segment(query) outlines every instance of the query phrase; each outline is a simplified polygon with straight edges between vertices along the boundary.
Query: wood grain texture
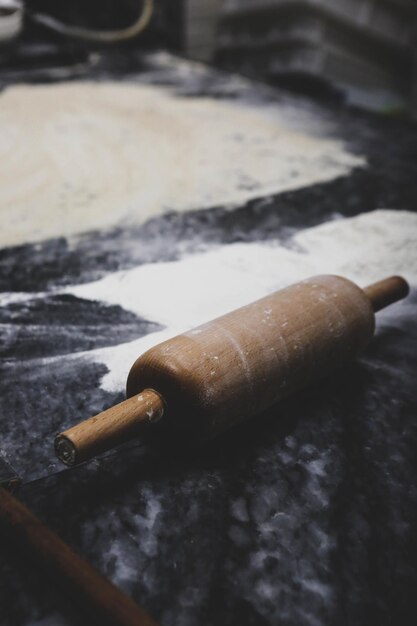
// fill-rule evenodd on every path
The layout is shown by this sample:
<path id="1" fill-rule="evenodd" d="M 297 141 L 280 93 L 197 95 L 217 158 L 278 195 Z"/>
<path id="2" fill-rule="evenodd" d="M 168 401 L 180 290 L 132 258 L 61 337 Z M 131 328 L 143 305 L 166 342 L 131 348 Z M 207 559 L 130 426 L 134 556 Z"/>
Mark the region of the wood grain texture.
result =
<path id="1" fill-rule="evenodd" d="M 401 299 L 405 298 L 409 293 L 410 289 L 406 280 L 399 276 L 392 276 L 368 286 L 364 289 L 364 292 L 371 302 L 374 312 L 378 311 Z"/>
<path id="2" fill-rule="evenodd" d="M 152 387 L 162 394 L 167 406 L 165 418 L 160 422 L 160 430 L 179 437 L 184 443 L 193 444 L 210 439 L 236 423 L 258 414 L 296 390 L 325 375 L 362 350 L 371 338 L 374 330 L 374 317 L 370 302 L 361 289 L 346 279 L 334 276 L 319 276 L 301 282 L 252 303 L 195 329 L 162 343 L 148 351 L 137 360 L 130 371 L 127 384 L 127 395 L 131 396 L 143 388 Z"/>
<path id="3" fill-rule="evenodd" d="M 155 346 L 139 357 L 130 370 L 127 383 L 127 401 L 60 434 L 56 439 L 56 455 L 66 464 L 73 465 L 138 434 L 144 426 L 152 426 L 153 434 L 158 438 L 188 445 L 203 443 L 236 424 L 261 413 L 292 393 L 325 376 L 363 350 L 373 335 L 375 324 L 374 311 L 408 295 L 408 284 L 401 277 L 391 277 L 362 290 L 352 282 L 339 276 L 324 275 L 310 278 L 268 296 Z"/>
<path id="4" fill-rule="evenodd" d="M 109 448 L 113 447 L 142 433 L 147 426 L 161 419 L 164 411 L 164 403 L 159 394 L 150 389 L 146 390 L 107 410 L 80 423 L 77 427 L 69 429 L 55 437 L 55 448 L 58 458 L 69 466 L 79 463 Z"/>
<path id="5" fill-rule="evenodd" d="M 90 618 L 90 623 L 112 626 L 156 626 L 156 622 L 129 597 L 102 576 L 84 559 L 78 555 L 21 503 L 4 489 L 0 487 L 0 524 L 1 540 L 12 541 L 23 557 L 33 561 L 35 565 L 41 569 L 51 583 L 60 587 L 71 599 L 82 612 L 83 616 Z"/>

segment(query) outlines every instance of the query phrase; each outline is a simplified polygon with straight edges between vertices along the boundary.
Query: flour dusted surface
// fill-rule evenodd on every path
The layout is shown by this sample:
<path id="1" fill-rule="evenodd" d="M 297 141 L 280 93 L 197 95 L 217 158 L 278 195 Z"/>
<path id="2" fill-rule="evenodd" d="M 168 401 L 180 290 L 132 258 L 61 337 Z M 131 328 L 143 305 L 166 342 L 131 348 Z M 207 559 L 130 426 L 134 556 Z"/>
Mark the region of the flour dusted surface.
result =
<path id="1" fill-rule="evenodd" d="M 124 224 L 136 224 L 170 210 L 183 211 L 244 202 L 248 199 L 334 179 L 365 163 L 364 159 L 349 152 L 340 140 L 330 138 L 327 127 L 310 111 L 297 110 L 296 116 L 284 107 L 200 98 L 182 97 L 161 86 L 108 82 L 97 83 L 78 82 L 50 85 L 11 86 L 0 94 L 0 202 L 3 218 L 0 246 L 16 244 Z"/>
<path id="2" fill-rule="evenodd" d="M 339 274 L 351 279 L 363 286 L 394 274 L 401 274 L 413 285 L 417 285 L 417 215 L 404 211 L 379 210 L 352 218 L 337 220 L 298 233 L 294 238 L 292 248 L 283 247 L 277 243 L 240 243 L 215 247 L 204 253 L 187 256 L 176 262 L 143 265 L 128 271 L 114 273 L 95 283 L 69 287 L 66 291 L 81 298 L 101 301 L 110 304 L 118 304 L 136 314 L 166 326 L 165 330 L 154 333 L 127 344 L 91 352 L 92 358 L 106 364 L 109 370 L 102 383 L 107 390 L 123 390 L 128 372 L 135 359 L 147 349 L 163 340 L 216 317 L 290 284 L 316 274 Z M 395 307 L 409 306 L 406 300 Z M 378 317 L 391 314 L 389 310 Z"/>

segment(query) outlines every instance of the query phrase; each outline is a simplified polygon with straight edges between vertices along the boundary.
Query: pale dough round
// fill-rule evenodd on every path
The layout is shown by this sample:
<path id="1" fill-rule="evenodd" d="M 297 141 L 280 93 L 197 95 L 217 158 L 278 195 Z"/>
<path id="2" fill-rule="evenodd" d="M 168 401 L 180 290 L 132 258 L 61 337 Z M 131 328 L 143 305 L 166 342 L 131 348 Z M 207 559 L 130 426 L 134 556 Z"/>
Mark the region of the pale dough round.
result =
<path id="1" fill-rule="evenodd" d="M 303 121 L 303 131 L 298 131 L 296 122 L 277 106 L 259 106 L 201 98 L 180 97 L 163 87 L 112 82 L 72 82 L 52 85 L 12 86 L 0 94 L 0 208 L 2 219 L 0 247 L 123 224 L 138 223 L 169 210 L 181 211 L 242 202 L 249 199 L 332 179 L 363 163 L 362 159 L 348 153 L 340 142 L 317 135 L 317 120 L 310 112 Z M 310 134 L 305 128 L 312 116 Z"/>

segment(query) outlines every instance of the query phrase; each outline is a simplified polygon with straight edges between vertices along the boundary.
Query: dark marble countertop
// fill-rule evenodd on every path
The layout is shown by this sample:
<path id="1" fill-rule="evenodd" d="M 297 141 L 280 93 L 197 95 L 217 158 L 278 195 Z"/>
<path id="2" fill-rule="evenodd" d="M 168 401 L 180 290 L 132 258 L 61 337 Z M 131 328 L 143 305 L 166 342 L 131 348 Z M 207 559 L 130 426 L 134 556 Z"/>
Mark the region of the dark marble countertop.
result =
<path id="1" fill-rule="evenodd" d="M 79 81 L 135 83 L 171 90 L 179 98 L 284 110 L 294 125 L 301 110 L 324 122 L 331 138 L 344 144 L 348 154 L 363 161 L 331 179 L 255 195 L 246 200 L 183 211 L 167 210 L 138 224 L 116 223 L 69 236 L 42 238 L 5 246 L 0 251 L 0 431 L 2 448 L 25 482 L 17 496 L 100 571 L 145 607 L 164 626 L 241 626 L 415 625 L 417 617 L 417 455 L 417 369 L 416 276 L 417 128 L 406 121 L 362 113 L 297 97 L 211 69 L 158 55 L 135 58 L 130 67 L 122 67 L 110 57 L 78 71 Z M 239 265 L 231 250 L 250 260 L 264 253 L 281 260 L 282 283 L 291 282 L 295 263 L 308 263 L 295 273 L 322 267 L 333 256 L 326 229 L 334 228 L 346 255 L 328 270 L 350 268 L 359 281 L 388 268 L 405 272 L 413 287 L 408 300 L 382 315 L 376 337 L 362 357 L 331 376 L 200 451 L 178 455 L 153 450 L 138 441 L 74 469 L 62 471 L 53 455 L 52 438 L 59 430 L 122 399 L 122 385 L 101 384 L 110 368 L 108 350 L 171 327 L 164 317 L 141 314 L 115 297 L 82 296 L 80 288 L 124 270 L 128 279 L 137 268 L 179 262 L 207 252 L 239 275 L 247 274 L 249 298 L 260 278 Z M 2 544 L 0 564 L 0 626 L 74 626 L 82 620 L 10 547 Z M 46 73 L 2 77 L 5 88 L 17 82 L 45 82 Z M 357 232 L 363 233 L 363 262 L 360 258 Z M 355 225 L 356 240 L 342 234 Z M 208 294 L 216 292 L 214 282 L 207 285 Z M 273 288 L 272 278 L 259 290 Z"/>

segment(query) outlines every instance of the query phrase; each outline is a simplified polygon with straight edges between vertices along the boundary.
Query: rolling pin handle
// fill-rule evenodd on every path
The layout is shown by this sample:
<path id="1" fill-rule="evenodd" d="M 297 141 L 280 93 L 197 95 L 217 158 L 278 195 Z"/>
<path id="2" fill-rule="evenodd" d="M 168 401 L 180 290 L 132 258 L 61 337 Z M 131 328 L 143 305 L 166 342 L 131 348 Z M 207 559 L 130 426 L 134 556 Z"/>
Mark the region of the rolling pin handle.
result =
<path id="1" fill-rule="evenodd" d="M 97 415 L 88 419 L 57 435 L 55 439 L 55 451 L 58 458 L 66 465 L 72 466 L 87 460 L 98 454 L 114 447 L 140 434 L 146 428 L 160 420 L 164 413 L 165 404 L 160 394 L 151 389 L 146 389 L 140 393 Z"/>
<path id="2" fill-rule="evenodd" d="M 408 295 L 410 289 L 406 280 L 399 276 L 392 276 L 370 285 L 364 289 L 365 294 L 367 295 L 371 302 L 374 312 L 376 312 L 395 302 L 404 298 Z"/>

